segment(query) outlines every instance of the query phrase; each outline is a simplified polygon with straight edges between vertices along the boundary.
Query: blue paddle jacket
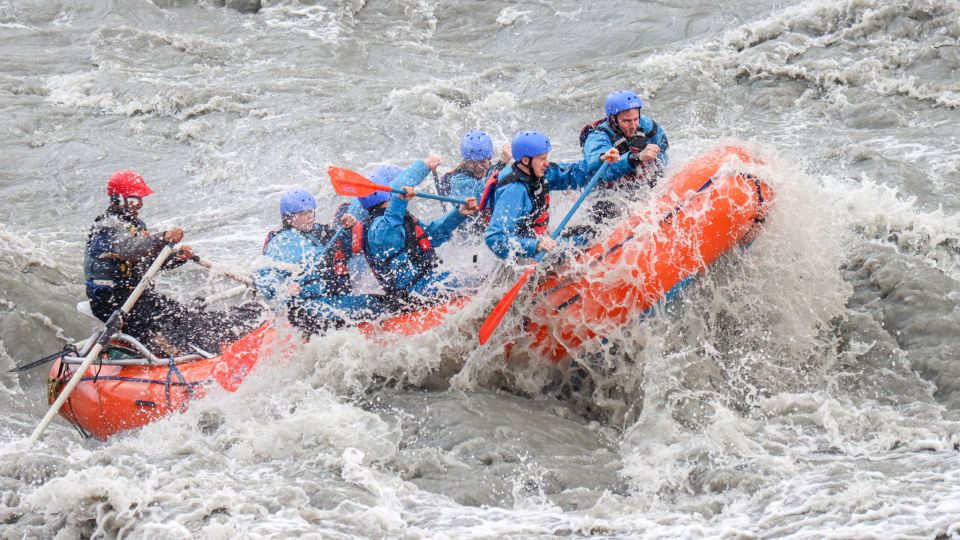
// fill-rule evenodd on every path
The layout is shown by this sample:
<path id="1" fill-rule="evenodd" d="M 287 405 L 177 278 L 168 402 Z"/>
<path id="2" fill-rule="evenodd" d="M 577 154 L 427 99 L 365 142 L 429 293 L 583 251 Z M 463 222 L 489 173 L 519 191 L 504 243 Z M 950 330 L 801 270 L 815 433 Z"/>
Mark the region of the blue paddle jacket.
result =
<path id="1" fill-rule="evenodd" d="M 614 146 L 614 142 L 623 137 L 609 125 L 609 120 L 605 120 L 593 126 L 583 142 L 583 156 L 591 170 L 597 170 L 601 165 L 600 157 Z M 660 151 L 656 159 L 661 169 L 665 168 L 669 161 L 668 153 L 669 143 L 664 129 L 650 117 L 641 114 L 637 137 L 643 136 L 648 144 L 655 144 L 659 146 Z M 601 179 L 602 183 L 615 181 L 634 172 L 634 168 L 630 164 L 628 159 L 622 159 L 609 167 Z M 618 145 L 618 149 L 625 158 L 630 145 L 626 143 Z"/>
<path id="2" fill-rule="evenodd" d="M 425 296 L 435 296 L 449 292 L 449 287 L 439 283 L 449 278 L 449 273 L 428 269 L 410 256 L 411 251 L 425 246 L 423 239 L 408 238 L 407 227 L 404 222 L 407 215 L 408 202 L 395 195 L 389 201 L 382 214 L 374 209 L 364 223 L 363 250 L 370 267 L 387 294 L 393 296 L 415 293 Z M 465 220 L 456 208 L 444 216 L 426 225 L 416 218 L 412 218 L 414 226 L 422 230 L 429 245 L 434 249 L 450 239 L 453 233 Z M 391 184 L 391 188 L 400 189 L 405 186 L 416 187 L 429 175 L 430 170 L 423 161 L 417 161 L 399 175 Z"/>
<path id="3" fill-rule="evenodd" d="M 367 318 L 381 311 L 381 301 L 369 295 L 354 295 L 348 294 L 351 287 L 349 269 L 346 264 L 351 255 L 351 229 L 342 230 L 326 225 L 316 224 L 313 233 L 304 233 L 292 228 L 286 228 L 269 235 L 263 250 L 263 255 L 281 264 L 267 264 L 255 271 L 253 280 L 259 294 L 267 300 L 275 300 L 279 307 L 298 309 L 311 317 L 319 319 L 354 319 Z M 286 288 L 293 281 L 301 287 L 299 293 L 291 298 L 287 296 Z M 325 247 L 334 233 L 338 235 L 328 251 Z M 338 251 L 342 258 L 338 260 Z"/>
<path id="4" fill-rule="evenodd" d="M 330 283 L 337 280 L 333 275 L 335 263 L 346 263 L 346 261 L 333 261 L 333 256 L 338 250 L 347 255 L 351 254 L 350 230 L 342 231 L 328 253 L 325 247 L 326 242 L 336 230 L 326 225 L 316 224 L 313 233 L 304 233 L 292 228 L 285 228 L 269 235 L 263 250 L 263 255 L 281 264 L 268 264 L 256 270 L 253 277 L 258 292 L 264 299 L 271 300 L 284 293 L 287 285 L 293 281 L 300 286 L 299 298 L 306 299 L 342 294 L 343 291 L 330 290 Z"/>
<path id="5" fill-rule="evenodd" d="M 539 216 L 533 216 L 534 213 L 540 214 L 549 210 L 549 202 L 547 198 L 542 208 L 537 210 L 524 181 L 530 177 L 516 170 L 519 180 L 504 184 L 514 171 L 514 162 L 499 173 L 500 182 L 493 196 L 493 209 L 490 221 L 484 237 L 486 244 L 497 257 L 504 259 L 516 256 L 531 257 L 536 256 L 539 237 L 545 233 L 546 216 L 540 216 L 544 226 L 539 230 L 533 230 L 528 222 L 537 220 Z M 546 185 L 547 191 L 578 189 L 587 186 L 595 169 L 590 169 L 586 160 L 576 162 L 564 163 L 550 163 L 542 180 Z"/>

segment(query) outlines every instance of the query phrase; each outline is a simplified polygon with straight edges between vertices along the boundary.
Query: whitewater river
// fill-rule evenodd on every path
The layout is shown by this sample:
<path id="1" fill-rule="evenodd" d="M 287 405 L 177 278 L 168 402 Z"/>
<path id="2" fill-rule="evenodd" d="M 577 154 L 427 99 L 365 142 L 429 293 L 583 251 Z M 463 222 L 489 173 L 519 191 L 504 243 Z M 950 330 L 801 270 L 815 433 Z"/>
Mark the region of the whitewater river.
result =
<path id="1" fill-rule="evenodd" d="M 960 538 L 960 2 L 953 0 L 484 1 L 478 0 L 201 1 L 177 0 L 0 0 L 0 533 L 1 538 L 619 538 Z M 328 163 L 363 170 L 387 159 L 404 165 L 435 151 L 452 167 L 462 132 L 481 126 L 501 145 L 520 129 L 541 129 L 553 137 L 555 160 L 577 159 L 579 128 L 600 117 L 604 96 L 623 87 L 636 90 L 671 138 L 671 169 L 722 143 L 744 144 L 765 160 L 759 171 L 778 194 L 776 205 L 752 248 L 726 257 L 656 316 L 629 325 L 572 366 L 504 360 L 501 347 L 478 347 L 476 328 L 509 284 L 486 287 L 467 309 L 427 335 L 383 344 L 346 329 L 315 340 L 296 359 L 262 364 L 235 394 L 218 390 L 182 414 L 105 442 L 84 439 L 60 419 L 29 452 L 21 444 L 46 411 L 46 369 L 15 375 L 6 370 L 87 336 L 91 327 L 73 308 L 82 297 L 82 248 L 89 225 L 106 206 L 105 179 L 117 168 L 137 169 L 154 190 L 141 215 L 154 230 L 183 226 L 187 242 L 209 259 L 242 272 L 253 268 L 266 230 L 277 226 L 279 193 L 299 185 L 317 193 L 325 220 L 338 200 L 324 172 Z M 195 266 L 167 273 L 157 287 L 184 300 L 233 286 Z M 467 268 L 474 264 L 464 252 L 447 250 L 447 264 Z M 436 203 L 417 202 L 416 214 L 441 215 Z M 508 334 L 522 312 L 504 322 Z"/>

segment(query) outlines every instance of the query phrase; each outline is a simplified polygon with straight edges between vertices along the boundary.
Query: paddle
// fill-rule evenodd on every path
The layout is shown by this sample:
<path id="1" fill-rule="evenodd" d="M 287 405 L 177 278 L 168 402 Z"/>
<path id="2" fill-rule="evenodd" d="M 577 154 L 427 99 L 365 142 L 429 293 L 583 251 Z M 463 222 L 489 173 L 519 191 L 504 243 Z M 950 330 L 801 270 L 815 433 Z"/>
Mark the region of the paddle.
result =
<path id="1" fill-rule="evenodd" d="M 328 169 L 328 173 L 335 191 L 338 195 L 357 197 L 363 197 L 378 191 L 385 191 L 400 194 L 406 194 L 404 190 L 374 183 L 357 172 L 331 165 Z M 466 205 L 467 200 L 428 193 L 417 192 L 416 196 L 424 198 L 454 203 L 460 205 Z"/>
<path id="2" fill-rule="evenodd" d="M 479 333 L 479 340 L 482 345 L 487 342 L 509 310 L 520 291 L 532 275 L 537 263 L 541 261 L 547 252 L 543 250 L 536 255 L 533 263 L 527 268 L 515 284 L 494 308 L 481 326 Z M 606 160 L 597 171 L 559 225 L 550 236 L 556 241 L 562 231 L 612 162 Z"/>
<path id="3" fill-rule="evenodd" d="M 35 361 L 32 361 L 22 365 L 17 366 L 12 369 L 8 370 L 8 373 L 23 372 L 53 361 L 68 354 L 76 353 L 78 344 L 68 345 L 63 350 Z M 80 342 L 81 344 L 85 342 Z"/>
<path id="4" fill-rule="evenodd" d="M 199 265 L 208 269 L 218 271 L 227 277 L 239 282 L 249 287 L 253 286 L 253 281 L 249 278 L 226 270 L 216 269 L 214 263 L 197 255 L 195 255 L 190 259 Z"/>
<path id="5" fill-rule="evenodd" d="M 213 303 L 230 298 L 244 294 L 250 290 L 250 286 L 246 285 L 240 285 L 235 287 L 206 297 L 200 296 L 196 297 L 194 300 L 196 307 L 203 308 Z"/>
<path id="6" fill-rule="evenodd" d="M 113 312 L 105 324 L 105 328 L 95 344 L 48 411 L 40 423 L 32 433 L 27 444 L 28 450 L 36 442 L 80 381 L 86 371 L 102 350 L 119 330 L 122 324 L 123 317 L 129 313 L 133 306 L 169 257 L 173 251 L 172 244 L 167 244 L 148 269 L 137 286 L 119 309 Z"/>
<path id="7" fill-rule="evenodd" d="M 341 225 L 335 232 L 331 238 L 325 243 L 324 248 L 324 253 L 327 253 L 333 247 L 336 242 L 348 228 Z"/>

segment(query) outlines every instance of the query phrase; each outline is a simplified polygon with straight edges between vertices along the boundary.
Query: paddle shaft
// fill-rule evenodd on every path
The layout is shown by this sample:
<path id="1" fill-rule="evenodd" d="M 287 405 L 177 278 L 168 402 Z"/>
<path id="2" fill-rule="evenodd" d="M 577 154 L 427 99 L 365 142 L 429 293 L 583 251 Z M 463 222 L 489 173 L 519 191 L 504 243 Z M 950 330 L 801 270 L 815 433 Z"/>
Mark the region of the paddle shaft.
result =
<path id="1" fill-rule="evenodd" d="M 441 201 L 454 203 L 459 205 L 463 205 L 467 204 L 467 200 L 428 193 L 418 192 L 414 196 Z M 385 186 L 379 186 L 385 189 L 380 190 L 386 191 L 388 190 L 394 193 L 402 195 L 406 193 L 404 190 Z"/>
<path id="2" fill-rule="evenodd" d="M 535 256 L 534 261 L 515 284 L 495 307 L 480 328 L 479 338 L 480 344 L 485 344 L 495 331 L 506 314 L 522 288 L 531 276 L 536 266 L 548 252 L 542 251 Z M 594 189 L 600 178 L 610 166 L 611 162 L 605 161 L 591 179 L 580 195 L 561 222 L 551 235 L 552 239 L 556 240 L 562 231 L 582 204 L 588 194 Z"/>
<path id="3" fill-rule="evenodd" d="M 328 252 L 347 229 L 346 227 L 340 226 L 335 232 L 333 236 L 325 243 L 324 248 L 324 253 Z"/>
<path id="4" fill-rule="evenodd" d="M 249 286 L 245 285 L 239 285 L 239 286 L 216 293 L 207 297 L 203 297 L 198 300 L 205 306 L 226 299 L 241 295 L 249 290 Z"/>
<path id="5" fill-rule="evenodd" d="M 27 444 L 27 449 L 32 447 L 58 412 L 80 381 L 83 375 L 105 346 L 119 329 L 123 316 L 127 315 L 149 284 L 153 277 L 157 274 L 172 252 L 172 245 L 167 244 L 145 273 L 140 282 L 121 307 L 112 314 L 106 324 L 106 328 L 84 360 L 75 372 L 30 437 Z"/>
<path id="6" fill-rule="evenodd" d="M 191 260 L 203 267 L 220 273 L 227 277 L 243 284 L 249 287 L 253 287 L 253 283 L 250 278 L 228 271 L 215 268 L 214 263 L 195 254 Z"/>

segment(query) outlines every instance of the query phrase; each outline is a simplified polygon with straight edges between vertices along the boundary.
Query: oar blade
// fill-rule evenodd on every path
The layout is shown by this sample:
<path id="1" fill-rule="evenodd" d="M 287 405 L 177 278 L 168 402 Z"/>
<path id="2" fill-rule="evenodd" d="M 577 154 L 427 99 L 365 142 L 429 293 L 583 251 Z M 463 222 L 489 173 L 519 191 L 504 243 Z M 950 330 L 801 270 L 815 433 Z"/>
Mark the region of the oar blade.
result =
<path id="1" fill-rule="evenodd" d="M 390 188 L 373 183 L 357 172 L 348 169 L 337 167 L 332 165 L 328 167 L 328 174 L 332 184 L 336 193 L 343 196 L 357 197 L 361 197 L 369 195 L 376 191 L 390 190 Z"/>
<path id="2" fill-rule="evenodd" d="M 531 265 L 518 280 L 491 312 L 480 328 L 479 335 L 479 342 L 484 345 L 493 334 L 509 310 L 520 291 L 533 273 L 535 266 Z"/>

